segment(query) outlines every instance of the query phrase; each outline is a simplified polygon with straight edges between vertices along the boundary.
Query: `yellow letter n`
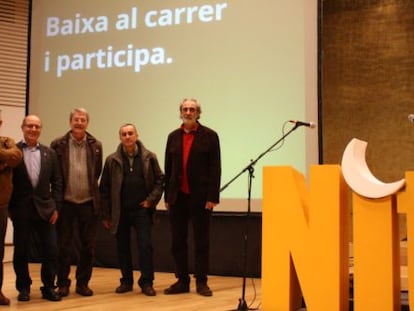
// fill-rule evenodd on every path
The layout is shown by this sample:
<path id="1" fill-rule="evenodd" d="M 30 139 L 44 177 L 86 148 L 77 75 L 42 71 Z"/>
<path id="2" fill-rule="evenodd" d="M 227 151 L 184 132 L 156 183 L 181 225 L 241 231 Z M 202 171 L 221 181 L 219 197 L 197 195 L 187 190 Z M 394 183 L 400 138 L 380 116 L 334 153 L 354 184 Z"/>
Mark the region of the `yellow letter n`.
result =
<path id="1" fill-rule="evenodd" d="M 262 288 L 263 310 L 270 311 L 290 311 L 297 310 L 301 305 L 302 293 L 308 311 L 334 310 L 347 311 L 349 302 L 349 228 L 350 208 L 348 202 L 349 191 L 342 176 L 340 166 L 336 165 L 316 165 L 310 167 L 310 182 L 309 191 L 303 175 L 290 167 L 264 167 L 262 222 Z"/>

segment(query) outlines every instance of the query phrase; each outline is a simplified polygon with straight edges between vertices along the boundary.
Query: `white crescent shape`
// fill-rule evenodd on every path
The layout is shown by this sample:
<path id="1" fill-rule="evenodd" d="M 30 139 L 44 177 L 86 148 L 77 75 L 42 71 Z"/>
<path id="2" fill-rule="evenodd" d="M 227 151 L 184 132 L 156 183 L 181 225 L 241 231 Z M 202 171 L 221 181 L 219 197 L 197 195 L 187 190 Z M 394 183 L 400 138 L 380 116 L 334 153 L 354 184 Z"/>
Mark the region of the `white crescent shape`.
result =
<path id="1" fill-rule="evenodd" d="M 362 196 L 373 199 L 385 197 L 394 194 L 405 185 L 405 179 L 390 183 L 385 183 L 377 179 L 372 173 L 368 167 L 365 156 L 367 144 L 367 142 L 354 138 L 348 143 L 348 144 L 343 153 L 341 166 L 344 179 L 352 190 Z"/>

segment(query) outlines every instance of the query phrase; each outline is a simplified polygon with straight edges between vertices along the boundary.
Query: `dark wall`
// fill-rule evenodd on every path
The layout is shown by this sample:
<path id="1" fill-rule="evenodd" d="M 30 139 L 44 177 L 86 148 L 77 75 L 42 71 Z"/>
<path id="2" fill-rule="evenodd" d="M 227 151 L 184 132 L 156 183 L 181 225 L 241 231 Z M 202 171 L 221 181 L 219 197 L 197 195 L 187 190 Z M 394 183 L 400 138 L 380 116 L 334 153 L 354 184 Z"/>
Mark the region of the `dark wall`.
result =
<path id="1" fill-rule="evenodd" d="M 214 212 L 211 225 L 211 242 L 210 275 L 260 277 L 261 275 L 261 226 L 262 222 L 261 213 L 252 213 L 248 216 L 242 213 L 234 213 Z M 154 217 L 153 235 L 154 255 L 154 264 L 156 272 L 174 272 L 174 268 L 173 259 L 170 251 L 171 241 L 170 237 L 168 215 L 166 211 L 157 211 Z M 111 235 L 100 225 L 98 229 L 96 249 L 95 266 L 118 268 L 118 262 L 115 237 Z M 35 262 L 39 262 L 38 237 L 34 234 L 31 246 L 31 261 Z M 131 240 L 133 261 L 135 269 L 139 270 L 138 261 L 138 253 L 136 244 L 135 231 L 132 231 Z M 72 262 L 76 263 L 78 258 L 80 243 L 76 234 L 73 243 L 73 251 Z M 193 251 L 191 234 L 191 230 L 189 244 L 190 252 L 189 256 L 190 270 L 193 270 Z M 245 243 L 247 240 L 247 248 Z"/>
<path id="2" fill-rule="evenodd" d="M 414 111 L 414 1 L 403 0 L 324 0 L 322 22 L 322 91 L 323 163 L 340 163 L 343 151 L 350 140 L 355 137 L 368 142 L 367 153 L 367 162 L 375 176 L 386 182 L 394 181 L 403 178 L 405 171 L 414 170 L 414 124 L 409 122 L 407 116 Z"/>
<path id="3" fill-rule="evenodd" d="M 226 213 L 217 212 L 213 214 L 211 232 L 211 242 L 210 273 L 214 275 L 239 276 L 243 276 L 244 272 L 245 254 L 247 266 L 246 276 L 253 277 L 260 277 L 261 273 L 261 213 L 253 213 L 247 218 L 246 214 Z M 167 212 L 161 211 L 157 211 L 154 220 L 153 232 L 154 250 L 154 260 L 155 270 L 159 272 L 174 272 L 173 259 L 170 250 L 171 241 L 169 231 L 169 225 Z M 115 238 L 112 236 L 100 226 L 98 234 L 96 254 L 96 265 L 107 267 L 118 267 Z M 136 264 L 135 268 L 139 269 L 137 263 L 138 254 L 133 230 L 133 257 Z M 248 228 L 247 253 L 245 250 L 244 244 L 246 233 L 247 220 L 249 224 Z M 193 248 L 190 240 L 190 257 L 191 270 L 193 266 L 192 254 Z"/>

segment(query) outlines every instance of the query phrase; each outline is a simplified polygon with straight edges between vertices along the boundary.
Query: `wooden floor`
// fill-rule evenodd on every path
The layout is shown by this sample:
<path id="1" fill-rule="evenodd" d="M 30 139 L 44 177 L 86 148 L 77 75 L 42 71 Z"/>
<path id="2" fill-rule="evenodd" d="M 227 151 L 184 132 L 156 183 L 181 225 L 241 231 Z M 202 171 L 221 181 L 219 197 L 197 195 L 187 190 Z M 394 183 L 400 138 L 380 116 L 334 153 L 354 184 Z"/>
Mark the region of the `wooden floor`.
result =
<path id="1" fill-rule="evenodd" d="M 118 269 L 94 268 L 90 286 L 94 291 L 94 297 L 83 297 L 75 294 L 72 286 L 70 295 L 59 302 L 52 302 L 42 299 L 39 288 L 41 287 L 39 264 L 30 264 L 30 271 L 33 282 L 31 289 L 31 300 L 27 302 L 17 302 L 17 292 L 15 288 L 15 276 L 10 258 L 10 251 L 6 250 L 4 268 L 4 277 L 3 292 L 11 301 L 11 305 L 7 307 L 0 306 L 0 309 L 15 310 L 40 310 L 44 311 L 53 310 L 117 310 L 121 311 L 132 310 L 154 311 L 171 310 L 195 310 L 199 311 L 206 310 L 237 310 L 239 301 L 242 296 L 242 284 L 243 278 L 214 276 L 209 276 L 209 285 L 213 291 L 213 297 L 203 297 L 195 293 L 195 285 L 192 281 L 190 293 L 177 295 L 164 295 L 162 291 L 175 281 L 174 273 L 156 273 L 154 287 L 157 292 L 157 296 L 153 297 L 144 296 L 136 285 L 133 291 L 125 294 L 115 294 L 114 290 L 119 284 L 120 273 Z M 261 279 L 246 279 L 246 285 L 245 300 L 250 309 L 260 309 L 261 295 Z M 134 277 L 139 278 L 139 271 L 135 271 Z M 71 269 L 71 277 L 73 280 L 74 268 Z"/>

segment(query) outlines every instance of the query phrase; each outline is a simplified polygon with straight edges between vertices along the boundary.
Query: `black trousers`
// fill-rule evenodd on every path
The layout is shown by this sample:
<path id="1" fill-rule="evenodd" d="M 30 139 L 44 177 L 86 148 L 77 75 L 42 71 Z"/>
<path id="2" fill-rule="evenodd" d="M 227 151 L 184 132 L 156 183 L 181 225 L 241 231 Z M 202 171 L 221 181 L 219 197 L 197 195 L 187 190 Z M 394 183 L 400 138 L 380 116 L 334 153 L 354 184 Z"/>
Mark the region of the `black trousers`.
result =
<path id="1" fill-rule="evenodd" d="M 65 201 L 60 212 L 57 224 L 59 252 L 58 257 L 58 274 L 57 286 L 70 286 L 71 282 L 69 277 L 73 251 L 73 240 L 75 233 L 74 228 L 77 227 L 78 231 L 77 233 L 80 241 L 79 257 L 77 262 L 76 275 L 76 285 L 88 285 L 92 274 L 93 264 L 95 253 L 98 219 L 94 212 L 93 202 L 91 201 L 81 204 L 77 204 Z"/>
<path id="2" fill-rule="evenodd" d="M 36 232 L 38 234 L 39 242 L 39 250 L 41 265 L 41 279 L 45 288 L 53 288 L 56 276 L 57 256 L 57 241 L 55 225 L 51 224 L 45 220 L 41 219 L 33 207 L 31 214 L 19 219 L 13 219 L 13 225 L 14 229 L 13 234 L 14 249 L 13 260 L 13 264 L 16 276 L 16 287 L 17 291 L 26 290 L 30 291 L 30 287 L 32 282 L 29 272 L 29 252 L 32 232 Z"/>
<path id="3" fill-rule="evenodd" d="M 136 208 L 135 210 L 121 211 L 121 215 L 116 236 L 118 256 L 120 268 L 122 275 L 120 282 L 124 284 L 132 285 L 134 281 L 133 274 L 133 269 L 131 249 L 134 245 L 131 245 L 131 229 L 134 228 L 136 235 L 137 246 L 139 257 L 139 267 L 141 274 L 137 284 L 141 287 L 148 285 L 153 285 L 154 275 L 153 255 L 152 236 L 152 217 L 151 213 L 148 209 L 140 208 Z"/>
<path id="4" fill-rule="evenodd" d="M 194 249 L 194 276 L 197 282 L 207 282 L 207 276 L 209 268 L 209 252 L 211 211 L 205 208 L 205 201 L 198 200 L 189 195 L 180 193 L 176 202 L 169 209 L 169 215 L 172 238 L 172 253 L 175 261 L 176 277 L 182 281 L 189 282 L 188 249 L 188 240 L 189 224 L 191 223 L 193 231 Z"/>

